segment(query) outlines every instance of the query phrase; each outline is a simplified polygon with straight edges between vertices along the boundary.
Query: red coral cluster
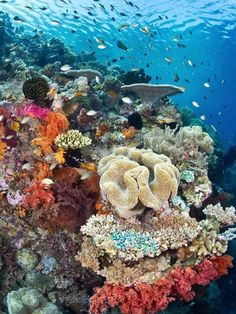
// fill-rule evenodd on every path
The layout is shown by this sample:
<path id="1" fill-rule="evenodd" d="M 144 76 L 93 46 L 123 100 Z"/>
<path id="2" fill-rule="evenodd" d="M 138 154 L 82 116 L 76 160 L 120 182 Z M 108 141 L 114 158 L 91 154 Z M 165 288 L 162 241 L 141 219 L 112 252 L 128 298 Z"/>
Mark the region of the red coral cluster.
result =
<path id="1" fill-rule="evenodd" d="M 190 267 L 184 268 L 178 267 L 174 270 L 165 278 L 160 279 L 154 284 L 139 284 L 126 287 L 116 285 L 106 284 L 101 288 L 96 289 L 96 294 L 90 298 L 90 313 L 95 314 L 100 314 L 107 310 L 108 307 L 119 307 L 122 314 L 139 314 L 154 313 L 166 309 L 169 303 L 175 300 L 177 297 L 185 301 L 190 301 L 194 298 L 195 292 L 191 289 L 195 285 L 202 285 L 204 286 L 217 279 L 222 275 L 227 274 L 228 268 L 232 267 L 232 257 L 225 255 L 204 260 L 198 265 L 192 268 Z"/>
<path id="2" fill-rule="evenodd" d="M 54 201 L 55 200 L 52 192 L 48 186 L 37 180 L 33 180 L 32 184 L 29 186 L 23 191 L 25 196 L 22 203 L 23 207 L 27 209 L 28 210 L 34 211 L 36 212 L 40 210 L 41 208 L 48 209 L 50 206 Z"/>

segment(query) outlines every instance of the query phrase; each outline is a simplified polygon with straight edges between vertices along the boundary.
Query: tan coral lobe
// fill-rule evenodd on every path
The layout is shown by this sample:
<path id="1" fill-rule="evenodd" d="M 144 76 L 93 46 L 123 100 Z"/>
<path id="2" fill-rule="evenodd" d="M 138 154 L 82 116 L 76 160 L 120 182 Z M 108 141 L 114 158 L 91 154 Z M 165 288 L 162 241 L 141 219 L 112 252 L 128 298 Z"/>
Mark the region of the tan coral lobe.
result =
<path id="1" fill-rule="evenodd" d="M 163 155 L 157 155 L 150 150 L 122 147 L 115 150 L 112 154 L 105 157 L 101 160 L 98 166 L 98 171 L 101 176 L 100 185 L 102 195 L 107 199 L 119 216 L 127 219 L 143 212 L 146 207 L 155 208 L 159 208 L 166 202 L 177 194 L 179 175 L 179 171 L 171 162 L 169 158 Z"/>

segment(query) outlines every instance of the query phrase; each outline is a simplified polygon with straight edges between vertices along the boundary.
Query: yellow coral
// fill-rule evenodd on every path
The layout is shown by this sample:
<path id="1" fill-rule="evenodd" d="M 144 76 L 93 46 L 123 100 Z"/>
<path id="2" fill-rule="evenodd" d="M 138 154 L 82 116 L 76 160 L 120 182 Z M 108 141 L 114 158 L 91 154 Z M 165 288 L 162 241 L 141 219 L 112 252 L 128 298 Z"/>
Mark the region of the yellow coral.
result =
<path id="1" fill-rule="evenodd" d="M 98 168 L 98 172 L 101 176 L 100 185 L 102 193 L 114 208 L 118 215 L 126 219 L 141 213 L 145 207 L 149 207 L 159 209 L 164 203 L 177 194 L 179 175 L 178 169 L 171 163 L 169 158 L 163 155 L 158 155 L 149 150 L 143 150 L 132 148 L 122 147 L 115 150 L 114 153 L 103 158 L 100 162 Z"/>
<path id="2" fill-rule="evenodd" d="M 58 164 L 62 164 L 65 163 L 64 153 L 65 153 L 63 148 L 59 148 L 57 152 L 55 154 L 55 159 Z"/>
<path id="3" fill-rule="evenodd" d="M 0 159 L 1 161 L 4 157 L 4 153 L 5 154 L 7 148 L 7 144 L 0 140 Z"/>

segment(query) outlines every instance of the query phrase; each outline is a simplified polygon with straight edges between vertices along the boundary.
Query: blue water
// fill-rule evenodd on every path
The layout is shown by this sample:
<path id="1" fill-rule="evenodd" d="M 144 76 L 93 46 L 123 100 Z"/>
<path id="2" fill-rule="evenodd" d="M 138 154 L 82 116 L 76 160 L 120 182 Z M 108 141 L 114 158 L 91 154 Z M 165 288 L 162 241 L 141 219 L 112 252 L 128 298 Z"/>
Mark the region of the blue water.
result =
<path id="1" fill-rule="evenodd" d="M 13 19 L 16 15 L 26 22 L 14 22 L 14 25 L 23 27 L 31 33 L 36 28 L 43 31 L 46 37 L 55 36 L 62 39 L 66 44 L 78 52 L 85 51 L 95 51 L 97 60 L 106 64 L 115 58 L 124 57 L 124 60 L 119 60 L 115 63 L 126 70 L 143 67 L 146 73 L 152 76 L 152 83 L 174 84 L 186 87 L 186 92 L 173 98 L 180 107 L 190 107 L 198 117 L 205 115 L 205 123 L 218 133 L 225 148 L 236 144 L 236 111 L 235 107 L 236 91 L 236 2 L 232 0 L 197 1 L 183 0 L 168 0 L 156 1 L 134 0 L 130 3 L 121 0 L 115 1 L 103 0 L 99 1 L 89 0 L 63 0 L 36 1 L 10 0 L 0 4 L 0 9 L 9 13 Z M 106 49 L 99 49 L 95 38 L 100 38 L 104 40 L 106 45 Z M 118 48 L 116 44 L 117 40 L 121 40 L 130 50 L 125 51 Z M 197 108 L 192 106 L 192 101 L 197 101 L 201 107 Z M 139 31 L 147 26 L 149 34 Z M 175 83 L 174 79 L 176 74 L 180 77 L 179 81 Z M 128 29 L 119 29 L 123 24 L 127 25 Z M 171 58 L 172 62 L 168 63 L 164 58 Z M 206 88 L 203 84 L 209 82 L 210 87 Z"/>

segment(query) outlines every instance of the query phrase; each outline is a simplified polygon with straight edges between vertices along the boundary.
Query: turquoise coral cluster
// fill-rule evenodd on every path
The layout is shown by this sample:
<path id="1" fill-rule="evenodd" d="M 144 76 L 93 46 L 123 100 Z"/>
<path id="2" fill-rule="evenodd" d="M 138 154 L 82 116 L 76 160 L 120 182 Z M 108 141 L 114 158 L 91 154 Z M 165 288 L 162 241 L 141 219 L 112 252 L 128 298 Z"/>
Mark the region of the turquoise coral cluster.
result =
<path id="1" fill-rule="evenodd" d="M 135 251 L 140 251 L 144 255 L 153 255 L 153 256 L 157 254 L 159 249 L 159 246 L 156 240 L 151 237 L 148 233 L 144 233 L 138 232 L 131 230 L 128 230 L 124 231 L 117 231 L 112 234 L 112 240 L 115 245 L 117 249 L 124 251 L 131 249 Z"/>

